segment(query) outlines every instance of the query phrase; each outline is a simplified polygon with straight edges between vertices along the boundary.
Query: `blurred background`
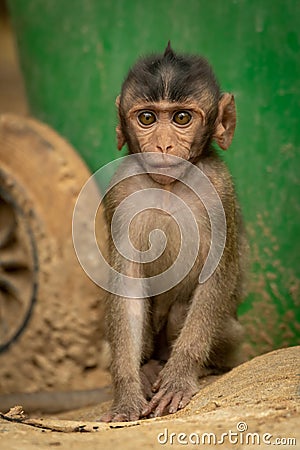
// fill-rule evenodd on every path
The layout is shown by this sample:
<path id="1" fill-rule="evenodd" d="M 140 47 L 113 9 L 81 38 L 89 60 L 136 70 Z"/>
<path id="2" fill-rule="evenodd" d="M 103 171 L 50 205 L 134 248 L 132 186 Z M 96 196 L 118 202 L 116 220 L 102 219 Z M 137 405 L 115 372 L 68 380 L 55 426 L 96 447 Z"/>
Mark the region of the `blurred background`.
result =
<path id="1" fill-rule="evenodd" d="M 270 2 L 258 0 L 216 0 L 210 3 L 204 0 L 164 0 L 148 2 L 126 0 L 72 0 L 1 0 L 0 63 L 0 112 L 31 116 L 47 124 L 68 141 L 80 157 L 86 175 L 123 154 L 116 150 L 115 129 L 117 120 L 114 102 L 127 71 L 139 56 L 153 52 L 163 52 L 169 39 L 175 51 L 201 54 L 209 59 L 224 90 L 235 94 L 238 117 L 237 129 L 232 146 L 222 155 L 228 164 L 236 184 L 250 244 L 248 294 L 239 311 L 241 322 L 245 325 L 246 333 L 243 349 L 246 358 L 281 347 L 299 344 L 300 331 L 299 284 L 300 267 L 299 262 L 299 155 L 300 129 L 299 122 L 300 100 L 300 3 L 296 0 L 277 0 Z M 64 340 L 64 331 L 59 332 L 55 323 L 57 312 L 36 326 L 34 317 L 18 326 L 23 328 L 16 338 L 3 336 L 3 349 L 0 359 L 7 361 L 0 387 L 4 391 L 19 389 L 21 382 L 14 372 L 14 362 L 21 359 L 25 368 L 21 377 L 28 377 L 29 367 L 34 380 L 27 388 L 65 386 L 52 372 L 60 365 L 62 374 L 70 372 L 92 374 L 106 366 L 98 355 L 106 350 L 95 343 L 102 332 L 96 324 L 102 314 L 97 302 L 102 294 L 95 291 L 85 279 L 81 288 L 85 299 L 92 299 L 83 321 L 92 329 L 79 346 Z M 53 345 L 53 352 L 60 348 L 59 356 L 43 359 L 24 352 L 30 327 L 35 327 L 40 336 L 46 330 L 52 343 L 54 329 L 58 338 Z M 38 183 L 42 175 L 50 187 L 50 173 L 40 159 L 30 177 Z M 63 314 L 70 302 L 57 291 L 56 297 Z M 31 317 L 43 313 L 36 310 L 40 298 L 38 293 L 30 312 Z M 22 165 L 15 167 L 13 161 L 7 159 L 5 167 L 12 165 L 14 175 L 23 170 Z M 0 302 L 7 302 L 7 291 L 0 282 Z M 43 308 L 50 308 L 51 299 L 44 293 Z M 7 305 L 2 311 L 2 321 L 12 313 Z M 82 306 L 79 299 L 72 321 Z M 7 155 L 7 139 L 0 143 Z M 56 266 L 47 272 L 55 279 Z M 64 375 L 66 384 L 77 378 Z M 87 345 L 91 351 L 88 359 L 85 353 Z M 95 377 L 87 375 L 91 380 L 88 385 L 93 385 Z M 42 353 L 41 347 L 35 347 L 35 353 Z M 77 340 L 75 327 L 71 338 Z M 92 309 L 94 323 L 89 324 Z"/>

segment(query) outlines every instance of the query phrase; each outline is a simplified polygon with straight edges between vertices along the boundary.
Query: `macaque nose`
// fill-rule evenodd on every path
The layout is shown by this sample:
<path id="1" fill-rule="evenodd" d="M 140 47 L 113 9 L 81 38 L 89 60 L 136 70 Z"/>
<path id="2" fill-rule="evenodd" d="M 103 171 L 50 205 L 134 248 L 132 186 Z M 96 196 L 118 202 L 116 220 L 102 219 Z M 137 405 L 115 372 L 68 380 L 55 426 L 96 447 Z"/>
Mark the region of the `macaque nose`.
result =
<path id="1" fill-rule="evenodd" d="M 168 153 L 173 149 L 173 145 L 158 145 L 157 144 L 156 149 L 162 153 Z"/>

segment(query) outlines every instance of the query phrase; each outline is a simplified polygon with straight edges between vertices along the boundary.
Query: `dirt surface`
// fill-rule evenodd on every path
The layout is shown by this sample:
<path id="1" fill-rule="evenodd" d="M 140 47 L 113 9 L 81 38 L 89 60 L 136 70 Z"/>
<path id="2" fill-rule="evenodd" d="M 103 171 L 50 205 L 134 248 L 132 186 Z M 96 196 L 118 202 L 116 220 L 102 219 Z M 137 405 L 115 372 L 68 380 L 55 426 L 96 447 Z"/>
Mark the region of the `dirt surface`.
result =
<path id="1" fill-rule="evenodd" d="M 220 377 L 212 377 L 204 379 L 202 389 L 185 409 L 173 415 L 129 423 L 104 424 L 96 422 L 102 412 L 109 407 L 109 402 L 94 408 L 88 408 L 51 417 L 23 419 L 29 423 L 15 423 L 2 418 L 0 422 L 0 435 L 1 449 L 12 450 L 59 447 L 66 449 L 102 449 L 120 448 L 127 450 L 135 448 L 180 448 L 184 445 L 188 446 L 197 445 L 201 448 L 226 448 L 245 449 L 270 448 L 270 445 L 296 449 L 300 448 L 299 405 L 299 367 L 300 347 L 293 347 L 286 349 L 278 350 L 255 358 L 234 369 L 229 373 Z"/>

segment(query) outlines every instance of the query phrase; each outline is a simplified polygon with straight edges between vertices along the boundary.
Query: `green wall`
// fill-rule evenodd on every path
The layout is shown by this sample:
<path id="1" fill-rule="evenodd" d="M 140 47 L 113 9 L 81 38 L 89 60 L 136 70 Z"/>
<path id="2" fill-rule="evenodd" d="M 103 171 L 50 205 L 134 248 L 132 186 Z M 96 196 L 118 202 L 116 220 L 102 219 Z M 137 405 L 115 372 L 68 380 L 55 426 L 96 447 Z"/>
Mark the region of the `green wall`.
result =
<path id="1" fill-rule="evenodd" d="M 150 1 L 112 0 L 10 0 L 9 3 L 17 36 L 32 114 L 50 124 L 73 144 L 93 171 L 121 154 L 117 152 L 114 131 L 116 120 L 114 101 L 127 70 L 140 54 L 162 51 L 170 38 L 174 50 L 204 54 L 212 64 L 224 90 L 235 93 L 238 112 L 238 125 L 233 145 L 224 156 L 235 179 L 251 244 L 251 274 L 249 278 L 250 293 L 241 309 L 241 319 L 246 325 L 248 346 L 244 350 L 250 355 L 277 347 L 299 342 L 299 214 L 300 71 L 300 2 L 296 0 L 215 0 L 211 2 L 204 0 L 154 0 Z"/>

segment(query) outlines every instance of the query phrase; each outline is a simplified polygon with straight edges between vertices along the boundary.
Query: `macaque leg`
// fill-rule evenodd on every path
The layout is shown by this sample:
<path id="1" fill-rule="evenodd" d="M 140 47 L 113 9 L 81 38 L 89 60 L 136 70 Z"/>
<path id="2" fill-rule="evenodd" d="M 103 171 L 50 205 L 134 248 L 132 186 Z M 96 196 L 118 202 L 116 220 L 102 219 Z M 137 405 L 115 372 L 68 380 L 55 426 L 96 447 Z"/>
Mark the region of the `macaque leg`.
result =
<path id="1" fill-rule="evenodd" d="M 232 320 L 232 311 L 228 309 L 228 304 L 232 307 L 229 300 L 232 294 L 229 290 L 223 290 L 220 281 L 220 274 L 218 270 L 202 285 L 198 285 L 194 292 L 191 305 L 180 333 L 173 347 L 171 355 L 165 366 L 161 371 L 159 376 L 153 387 L 156 393 L 143 411 L 142 415 L 147 416 L 153 413 L 155 417 L 160 416 L 165 412 L 173 413 L 187 405 L 192 397 L 198 390 L 198 377 L 206 375 L 207 371 L 204 365 L 209 364 L 211 351 L 214 347 L 214 343 L 218 341 L 218 335 L 222 333 L 226 319 Z"/>

